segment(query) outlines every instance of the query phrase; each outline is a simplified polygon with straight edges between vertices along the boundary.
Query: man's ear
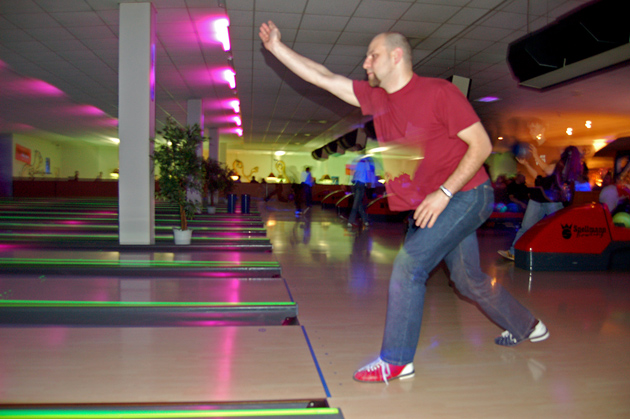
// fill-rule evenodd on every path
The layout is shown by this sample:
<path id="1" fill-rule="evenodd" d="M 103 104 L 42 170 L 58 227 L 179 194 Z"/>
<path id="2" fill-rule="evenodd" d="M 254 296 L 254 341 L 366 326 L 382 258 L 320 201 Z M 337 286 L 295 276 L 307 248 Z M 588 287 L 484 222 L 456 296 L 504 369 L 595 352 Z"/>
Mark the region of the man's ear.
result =
<path id="1" fill-rule="evenodd" d="M 403 56 L 403 52 L 402 48 L 398 47 L 399 48 L 395 48 L 392 52 L 394 60 L 395 63 L 397 64 L 402 60 Z"/>

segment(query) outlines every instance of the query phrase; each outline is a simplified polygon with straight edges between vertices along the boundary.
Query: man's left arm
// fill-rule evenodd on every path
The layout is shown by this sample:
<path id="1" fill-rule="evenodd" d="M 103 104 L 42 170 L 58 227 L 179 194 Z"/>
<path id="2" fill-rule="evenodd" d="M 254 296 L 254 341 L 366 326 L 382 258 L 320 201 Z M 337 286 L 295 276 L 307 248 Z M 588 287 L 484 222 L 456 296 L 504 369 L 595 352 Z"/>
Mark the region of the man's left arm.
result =
<path id="1" fill-rule="evenodd" d="M 468 145 L 468 149 L 455 170 L 442 185 L 453 194 L 460 190 L 474 176 L 490 154 L 492 150 L 491 142 L 483 126 L 479 121 L 457 133 L 458 137 Z M 431 228 L 441 213 L 446 207 L 450 199 L 442 190 L 438 189 L 427 196 L 416 209 L 414 213 L 415 224 L 423 228 L 427 227 Z"/>

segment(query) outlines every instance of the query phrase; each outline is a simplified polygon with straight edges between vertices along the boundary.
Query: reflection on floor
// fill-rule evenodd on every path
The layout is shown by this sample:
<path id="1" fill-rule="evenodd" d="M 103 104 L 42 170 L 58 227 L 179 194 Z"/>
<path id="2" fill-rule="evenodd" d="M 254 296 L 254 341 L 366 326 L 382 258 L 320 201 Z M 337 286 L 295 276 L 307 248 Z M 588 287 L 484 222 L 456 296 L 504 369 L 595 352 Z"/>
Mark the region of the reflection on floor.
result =
<path id="1" fill-rule="evenodd" d="M 514 233 L 508 230 L 480 229 L 478 233 L 483 269 L 547 323 L 552 336 L 547 341 L 503 349 L 492 342 L 501 331 L 473 306 L 456 296 L 441 265 L 429 279 L 423 326 L 415 362 L 416 378 L 387 385 L 354 383 L 351 373 L 378 354 L 384 321 L 388 281 L 393 260 L 401 244 L 404 231 L 403 223 L 376 220 L 366 230 L 348 230 L 334 210 L 315 208 L 298 218 L 290 204 L 273 201 L 258 204 L 274 253 L 245 252 L 243 261 L 278 262 L 282 277 L 209 279 L 175 275 L 158 277 L 92 276 L 1 272 L 0 299 L 62 299 L 103 301 L 296 302 L 299 324 L 207 327 L 0 327 L 0 403 L 117 403 L 284 401 L 325 399 L 331 407 L 340 409 L 346 419 L 397 418 L 528 418 L 532 417 L 557 418 L 630 417 L 630 367 L 627 354 L 630 343 L 630 275 L 626 272 L 530 272 L 519 269 L 495 253 L 509 244 Z M 50 249 L 33 249 L 28 257 L 48 258 Z M 226 260 L 196 253 L 189 253 L 191 260 Z M 13 257 L 15 249 L 3 245 L 0 257 Z M 56 250 L 55 257 L 76 258 L 76 253 Z"/>

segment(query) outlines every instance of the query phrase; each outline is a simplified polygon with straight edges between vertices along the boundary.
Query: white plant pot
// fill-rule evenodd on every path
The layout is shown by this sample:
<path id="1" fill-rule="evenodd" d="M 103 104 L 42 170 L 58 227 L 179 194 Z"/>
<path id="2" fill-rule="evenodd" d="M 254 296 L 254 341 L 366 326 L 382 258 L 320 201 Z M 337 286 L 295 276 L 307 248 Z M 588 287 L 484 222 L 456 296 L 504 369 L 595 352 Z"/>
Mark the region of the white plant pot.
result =
<path id="1" fill-rule="evenodd" d="M 174 227 L 173 229 L 174 241 L 176 245 L 190 245 L 191 243 L 192 231 L 191 229 L 183 230 Z"/>
<path id="2" fill-rule="evenodd" d="M 210 204 L 207 208 L 207 213 L 210 214 L 216 214 L 216 207 L 214 206 L 210 206 Z"/>

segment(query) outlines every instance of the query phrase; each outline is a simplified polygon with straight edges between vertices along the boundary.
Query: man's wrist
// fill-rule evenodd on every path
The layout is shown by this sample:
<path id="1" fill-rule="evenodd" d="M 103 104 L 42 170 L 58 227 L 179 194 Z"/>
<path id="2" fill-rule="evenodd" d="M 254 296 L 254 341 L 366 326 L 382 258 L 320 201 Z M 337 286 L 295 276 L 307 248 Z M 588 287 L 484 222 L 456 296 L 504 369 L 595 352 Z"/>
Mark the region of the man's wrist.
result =
<path id="1" fill-rule="evenodd" d="M 449 198 L 450 200 L 453 196 L 453 193 L 443 185 L 442 184 L 439 188 L 443 194 Z"/>

